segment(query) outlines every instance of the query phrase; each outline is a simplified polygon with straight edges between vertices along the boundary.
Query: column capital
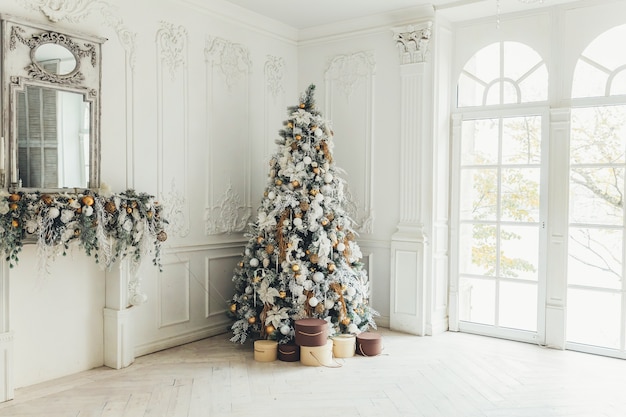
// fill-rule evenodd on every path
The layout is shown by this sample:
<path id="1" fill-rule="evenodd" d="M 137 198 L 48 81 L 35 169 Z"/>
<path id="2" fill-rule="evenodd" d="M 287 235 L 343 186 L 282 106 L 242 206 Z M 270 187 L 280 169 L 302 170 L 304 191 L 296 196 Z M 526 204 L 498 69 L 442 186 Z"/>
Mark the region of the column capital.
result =
<path id="1" fill-rule="evenodd" d="M 396 45 L 400 53 L 401 64 L 409 64 L 425 62 L 429 48 L 432 29 L 432 20 L 427 22 L 392 28 L 394 35 L 393 39 L 396 41 Z"/>

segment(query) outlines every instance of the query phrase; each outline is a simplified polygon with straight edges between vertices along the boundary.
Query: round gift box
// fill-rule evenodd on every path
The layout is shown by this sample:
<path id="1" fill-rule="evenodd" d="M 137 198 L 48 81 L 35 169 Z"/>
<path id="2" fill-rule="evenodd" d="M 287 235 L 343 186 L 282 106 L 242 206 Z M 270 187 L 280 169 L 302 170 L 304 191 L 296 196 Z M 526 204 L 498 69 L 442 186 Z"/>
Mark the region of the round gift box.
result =
<path id="1" fill-rule="evenodd" d="M 343 334 L 332 337 L 333 345 L 333 353 L 334 357 L 339 358 L 343 358 L 352 357 L 355 355 L 356 339 L 355 335 L 347 334 Z"/>
<path id="2" fill-rule="evenodd" d="M 258 340 L 254 342 L 254 360 L 261 362 L 269 362 L 277 360 L 277 347 L 278 343 L 276 341 L 268 340 Z"/>
<path id="3" fill-rule="evenodd" d="M 377 333 L 364 332 L 359 334 L 356 338 L 356 352 L 364 356 L 376 356 L 381 354 L 382 348 L 382 339 L 381 335 Z"/>
<path id="4" fill-rule="evenodd" d="M 311 347 L 318 346 L 323 346 L 326 344 L 328 337 L 328 324 L 324 319 L 309 318 L 305 319 L 296 320 L 294 324 L 295 326 L 295 343 L 300 346 L 307 346 Z"/>
<path id="5" fill-rule="evenodd" d="M 300 349 L 298 345 L 291 343 L 286 344 L 278 344 L 278 359 L 282 361 L 291 362 L 295 362 L 300 360 Z"/>
<path id="6" fill-rule="evenodd" d="M 310 366 L 333 366 L 332 352 L 333 348 L 333 344 L 332 340 L 327 340 L 323 346 L 300 346 L 300 361 L 303 365 Z"/>

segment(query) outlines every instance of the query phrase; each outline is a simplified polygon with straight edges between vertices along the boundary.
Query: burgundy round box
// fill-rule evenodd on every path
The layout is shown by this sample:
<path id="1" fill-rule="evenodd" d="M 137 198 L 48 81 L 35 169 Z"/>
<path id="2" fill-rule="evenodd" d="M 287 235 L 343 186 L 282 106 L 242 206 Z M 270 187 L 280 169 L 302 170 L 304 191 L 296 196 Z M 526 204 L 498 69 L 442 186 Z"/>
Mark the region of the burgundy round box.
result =
<path id="1" fill-rule="evenodd" d="M 324 319 L 308 318 L 295 321 L 295 343 L 300 346 L 314 347 L 319 346 L 323 346 L 326 344 L 328 337 L 328 324 Z"/>
<path id="2" fill-rule="evenodd" d="M 295 362 L 300 360 L 300 349 L 298 345 L 291 343 L 285 344 L 278 344 L 278 359 L 282 361 L 291 362 Z"/>
<path id="3" fill-rule="evenodd" d="M 382 339 L 381 335 L 377 333 L 364 332 L 357 335 L 356 340 L 356 352 L 361 355 L 366 356 L 376 356 L 380 354 L 382 350 Z"/>

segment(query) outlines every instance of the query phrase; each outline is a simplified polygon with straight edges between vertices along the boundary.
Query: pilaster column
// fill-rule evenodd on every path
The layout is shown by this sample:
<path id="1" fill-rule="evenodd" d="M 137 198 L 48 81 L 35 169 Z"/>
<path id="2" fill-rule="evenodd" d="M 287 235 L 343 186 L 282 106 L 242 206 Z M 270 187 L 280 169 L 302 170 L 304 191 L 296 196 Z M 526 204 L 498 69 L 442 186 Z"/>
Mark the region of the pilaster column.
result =
<path id="1" fill-rule="evenodd" d="M 104 332 L 104 365 L 114 369 L 120 369 L 128 366 L 133 363 L 135 358 L 134 347 L 133 316 L 134 310 L 132 306 L 139 303 L 135 299 L 137 295 L 130 297 L 131 284 L 136 281 L 132 278 L 134 269 L 130 267 L 130 260 L 124 259 L 106 273 L 105 307 L 103 312 Z"/>
<path id="2" fill-rule="evenodd" d="M 394 29 L 394 39 L 400 52 L 401 102 L 400 122 L 401 126 L 400 163 L 400 221 L 391 243 L 390 328 L 424 336 L 426 330 L 426 279 L 428 268 L 427 231 L 432 223 L 431 217 L 432 159 L 432 81 L 427 60 L 430 42 L 432 21 Z"/>

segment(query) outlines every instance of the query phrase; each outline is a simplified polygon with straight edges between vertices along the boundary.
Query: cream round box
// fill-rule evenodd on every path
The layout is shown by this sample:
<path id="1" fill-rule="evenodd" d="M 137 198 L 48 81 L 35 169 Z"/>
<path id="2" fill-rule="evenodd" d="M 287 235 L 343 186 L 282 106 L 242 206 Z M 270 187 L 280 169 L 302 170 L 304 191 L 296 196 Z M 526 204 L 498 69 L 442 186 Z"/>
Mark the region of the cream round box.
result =
<path id="1" fill-rule="evenodd" d="M 333 345 L 333 353 L 334 357 L 339 358 L 346 358 L 355 356 L 356 344 L 356 336 L 351 334 L 341 334 L 332 337 Z"/>
<path id="2" fill-rule="evenodd" d="M 271 340 L 258 340 L 254 342 L 254 360 L 261 362 L 269 362 L 277 360 L 278 342 Z"/>
<path id="3" fill-rule="evenodd" d="M 300 361 L 303 365 L 310 366 L 333 366 L 333 340 L 328 339 L 324 345 L 320 346 L 300 346 Z"/>

